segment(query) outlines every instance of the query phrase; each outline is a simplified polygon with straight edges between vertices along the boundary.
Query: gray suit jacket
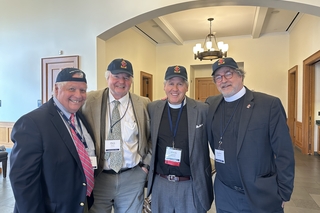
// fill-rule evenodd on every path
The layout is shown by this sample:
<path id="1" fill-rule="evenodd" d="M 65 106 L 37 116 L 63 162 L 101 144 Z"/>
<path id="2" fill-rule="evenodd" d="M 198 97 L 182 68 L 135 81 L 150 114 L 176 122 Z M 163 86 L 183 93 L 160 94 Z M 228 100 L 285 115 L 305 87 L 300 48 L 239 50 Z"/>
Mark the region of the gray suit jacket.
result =
<path id="1" fill-rule="evenodd" d="M 188 122 L 189 150 L 190 167 L 193 181 L 193 195 L 198 197 L 204 210 L 210 210 L 213 199 L 213 192 L 211 172 L 211 168 L 208 143 L 206 129 L 206 118 L 208 109 L 208 105 L 204 103 L 196 101 L 187 97 L 186 102 Z M 151 121 L 152 154 L 156 152 L 158 133 L 159 128 L 166 101 L 159 101 L 161 100 L 152 102 L 148 106 L 148 110 Z M 155 174 L 155 160 L 153 155 L 151 160 L 148 181 L 148 197 L 152 192 L 152 187 Z"/>
<path id="2" fill-rule="evenodd" d="M 241 109 L 241 124 L 238 131 L 237 146 L 237 164 L 241 180 L 249 203 L 253 212 L 265 213 L 276 212 L 281 205 L 282 201 L 289 201 L 293 190 L 294 174 L 294 156 L 293 147 L 286 121 L 286 114 L 279 98 L 261 93 L 251 91 L 246 88 L 246 93 L 244 97 L 243 105 L 238 105 Z M 222 95 L 210 97 L 205 101 L 210 105 L 207 122 L 208 138 L 213 151 L 218 148 L 218 141 L 213 139 L 212 131 L 220 131 L 217 129 L 212 129 L 212 122 L 217 108 L 223 99 Z"/>
<path id="3" fill-rule="evenodd" d="M 106 132 L 106 119 L 108 108 L 108 97 L 109 87 L 103 90 L 94 91 L 87 93 L 87 99 L 81 110 L 87 120 L 93 131 L 96 150 L 97 160 L 98 164 L 98 168 L 95 172 L 96 176 L 102 172 L 104 163 L 105 146 Z M 147 110 L 147 105 L 151 101 L 147 98 L 138 96 L 134 94 L 129 93 L 138 127 L 139 136 L 138 139 L 139 146 L 138 147 L 138 154 L 142 157 L 143 163 L 149 165 L 151 156 L 150 125 L 149 116 Z"/>

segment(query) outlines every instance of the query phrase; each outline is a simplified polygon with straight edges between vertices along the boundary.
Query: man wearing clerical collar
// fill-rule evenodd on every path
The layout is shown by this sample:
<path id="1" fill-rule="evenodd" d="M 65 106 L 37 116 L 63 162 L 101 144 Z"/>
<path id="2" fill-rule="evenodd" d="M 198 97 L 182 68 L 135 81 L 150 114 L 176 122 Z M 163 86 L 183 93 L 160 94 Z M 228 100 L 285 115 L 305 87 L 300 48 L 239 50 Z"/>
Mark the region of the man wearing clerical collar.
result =
<path id="1" fill-rule="evenodd" d="M 186 96 L 188 89 L 188 77 L 185 67 L 176 65 L 168 67 L 165 75 L 164 90 L 168 100 L 159 100 L 148 104 L 148 110 L 151 121 L 151 126 L 152 156 L 148 181 L 148 197 L 151 193 L 152 200 L 151 207 L 153 213 L 173 212 L 180 213 L 205 213 L 210 209 L 213 199 L 211 171 L 208 143 L 205 126 L 208 107 L 205 103 L 198 102 Z"/>
<path id="2" fill-rule="evenodd" d="M 290 200 L 293 188 L 294 178 L 294 155 L 292 143 L 286 121 L 286 114 L 279 98 L 258 92 L 254 92 L 245 87 L 243 83 L 246 72 L 239 68 L 233 58 L 220 58 L 212 66 L 213 71 L 212 74 L 213 80 L 221 95 L 210 97 L 205 101 L 210 105 L 207 122 L 207 127 L 208 137 L 211 148 L 215 155 L 215 161 L 216 175 L 214 185 L 216 212 L 220 213 L 233 212 L 256 213 L 284 212 L 284 203 Z"/>

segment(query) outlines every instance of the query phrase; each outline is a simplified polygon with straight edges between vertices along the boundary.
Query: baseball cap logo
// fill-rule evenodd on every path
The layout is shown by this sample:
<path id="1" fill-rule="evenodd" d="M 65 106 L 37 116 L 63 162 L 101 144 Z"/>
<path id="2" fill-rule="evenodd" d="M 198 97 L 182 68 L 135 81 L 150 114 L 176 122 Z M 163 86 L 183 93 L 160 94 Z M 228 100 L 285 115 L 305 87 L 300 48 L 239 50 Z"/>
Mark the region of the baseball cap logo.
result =
<path id="1" fill-rule="evenodd" d="M 218 65 L 225 64 L 225 63 L 224 59 L 219 59 L 218 61 Z"/>
<path id="2" fill-rule="evenodd" d="M 179 66 L 175 66 L 174 69 L 174 73 L 180 73 L 180 67 Z"/>
<path id="3" fill-rule="evenodd" d="M 126 61 L 122 60 L 121 64 L 121 68 L 126 69 L 127 69 L 127 65 Z"/>

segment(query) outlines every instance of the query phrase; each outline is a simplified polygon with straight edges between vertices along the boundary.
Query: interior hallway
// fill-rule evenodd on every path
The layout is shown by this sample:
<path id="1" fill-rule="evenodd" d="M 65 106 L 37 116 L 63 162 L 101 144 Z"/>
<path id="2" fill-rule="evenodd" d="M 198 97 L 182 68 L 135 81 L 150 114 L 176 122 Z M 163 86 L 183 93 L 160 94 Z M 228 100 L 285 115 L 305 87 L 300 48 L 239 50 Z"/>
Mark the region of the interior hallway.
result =
<path id="1" fill-rule="evenodd" d="M 295 159 L 296 163 L 295 172 L 295 180 L 294 191 L 290 202 L 286 203 L 285 208 L 285 213 L 320 213 L 320 156 L 310 156 L 301 154 L 300 150 L 295 149 Z M 10 181 L 7 173 L 7 178 L 4 179 L 2 173 L 0 176 L 0 213 L 12 213 L 14 205 L 14 199 L 13 194 L 11 188 Z M 214 205 L 208 213 L 215 213 Z"/>

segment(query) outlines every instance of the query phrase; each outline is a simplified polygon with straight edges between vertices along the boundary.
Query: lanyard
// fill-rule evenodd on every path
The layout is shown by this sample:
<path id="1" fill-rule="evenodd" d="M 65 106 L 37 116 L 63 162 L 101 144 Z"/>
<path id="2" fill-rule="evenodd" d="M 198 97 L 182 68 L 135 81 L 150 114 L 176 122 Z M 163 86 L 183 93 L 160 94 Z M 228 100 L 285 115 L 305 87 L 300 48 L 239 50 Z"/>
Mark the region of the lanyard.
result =
<path id="1" fill-rule="evenodd" d="M 53 102 L 58 112 L 67 123 L 75 132 L 80 141 L 84 144 L 85 148 L 88 148 L 87 144 L 84 137 L 81 136 L 75 127 L 71 122 L 71 120 L 67 118 L 65 114 L 63 113 L 61 109 L 59 109 L 55 102 Z M 83 131 L 82 130 L 81 124 L 79 120 L 78 116 L 76 116 L 77 120 L 78 123 L 82 134 Z"/>
<path id="2" fill-rule="evenodd" d="M 223 136 L 232 119 L 235 113 L 240 102 L 240 99 L 239 99 L 232 114 L 227 123 L 224 129 L 223 128 L 223 120 L 222 122 L 225 112 L 224 114 L 225 110 L 225 106 L 223 112 L 223 113 L 221 117 L 220 135 L 219 145 L 218 149 L 221 149 L 222 141 Z"/>
<path id="3" fill-rule="evenodd" d="M 110 111 L 110 107 L 111 109 L 110 105 L 113 101 L 109 104 L 109 113 L 110 117 L 109 115 L 110 125 L 110 131 L 112 134 L 112 130 L 114 126 L 114 125 L 121 121 L 125 115 L 128 109 L 129 105 L 129 103 L 131 99 L 129 99 L 127 105 L 126 109 L 124 113 L 120 119 L 116 121 L 112 124 L 112 115 Z M 119 114 L 120 112 L 119 108 L 121 104 L 121 103 L 119 100 L 120 104 L 118 106 Z"/>
<path id="4" fill-rule="evenodd" d="M 170 111 L 170 107 L 168 103 L 168 113 L 169 123 L 171 131 L 173 134 L 173 149 L 174 147 L 174 141 L 177 131 L 178 126 L 180 119 L 182 111 L 184 101 L 182 101 L 181 106 L 179 110 L 178 117 L 176 123 L 175 128 L 173 131 L 172 117 Z"/>

